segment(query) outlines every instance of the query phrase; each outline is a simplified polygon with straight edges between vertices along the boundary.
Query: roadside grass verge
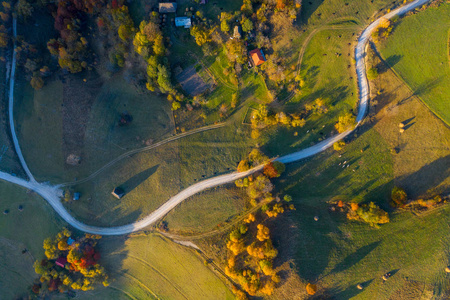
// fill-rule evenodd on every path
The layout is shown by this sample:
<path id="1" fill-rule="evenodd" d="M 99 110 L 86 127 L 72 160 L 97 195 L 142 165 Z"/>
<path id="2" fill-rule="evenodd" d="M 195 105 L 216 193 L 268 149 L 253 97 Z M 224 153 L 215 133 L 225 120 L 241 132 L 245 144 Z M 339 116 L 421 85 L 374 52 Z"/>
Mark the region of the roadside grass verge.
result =
<path id="1" fill-rule="evenodd" d="M 113 280 L 108 288 L 101 288 L 97 291 L 81 294 L 81 299 L 90 299 L 94 296 L 99 299 L 104 299 L 110 297 L 117 299 L 210 299 L 234 299 L 233 294 L 217 275 L 205 265 L 199 255 L 189 248 L 176 244 L 156 234 L 151 234 L 127 238 L 121 237 L 105 237 L 99 241 L 99 247 L 102 254 L 102 261 Z"/>
<path id="2" fill-rule="evenodd" d="M 419 96 L 432 111 L 450 126 L 450 103 L 448 100 L 450 93 L 450 74 L 448 45 L 449 41 L 450 3 L 443 3 L 437 8 L 430 8 L 414 15 L 403 18 L 393 31 L 392 35 L 383 42 L 379 47 L 383 56 L 387 62 L 406 82 L 411 88 L 417 96 Z"/>
<path id="3" fill-rule="evenodd" d="M 0 206 L 0 253 L 1 257 L 0 270 L 2 274 L 0 277 L 0 293 L 2 298 L 7 299 L 12 299 L 25 293 L 36 277 L 33 266 L 34 261 L 41 258 L 44 253 L 42 246 L 44 239 L 57 233 L 64 225 L 63 221 L 56 215 L 51 207 L 41 198 L 35 194 L 27 191 L 12 184 L 0 180 L 0 193 L 1 197 Z M 23 205 L 23 211 L 18 210 L 19 205 Z M 9 210 L 8 214 L 3 214 L 4 210 Z M 22 254 L 23 249 L 29 250 Z"/>
<path id="4" fill-rule="evenodd" d="M 202 192 L 190 198 L 183 202 L 168 214 L 164 219 L 168 224 L 171 233 L 180 234 L 189 234 L 206 232 L 217 229 L 229 222 L 232 218 L 245 210 L 243 198 L 245 197 L 242 191 L 232 186 L 227 186 L 223 187 L 219 187 Z"/>

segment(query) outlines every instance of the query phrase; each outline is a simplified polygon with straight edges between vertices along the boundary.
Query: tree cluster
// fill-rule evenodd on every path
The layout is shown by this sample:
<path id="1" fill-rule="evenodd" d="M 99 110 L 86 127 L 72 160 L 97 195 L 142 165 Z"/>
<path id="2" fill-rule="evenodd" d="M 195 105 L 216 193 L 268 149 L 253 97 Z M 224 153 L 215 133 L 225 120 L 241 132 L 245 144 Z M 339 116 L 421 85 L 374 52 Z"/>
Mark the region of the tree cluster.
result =
<path id="1" fill-rule="evenodd" d="M 114 66 L 123 67 L 129 54 L 129 48 L 135 31 L 134 24 L 129 13 L 128 7 L 125 5 L 121 5 L 114 0 L 106 9 L 102 10 L 101 14 L 97 19 L 97 24 L 100 35 L 104 36 L 106 40 L 106 44 L 105 46 L 108 50 L 108 56 L 110 63 Z"/>
<path id="2" fill-rule="evenodd" d="M 7 48 L 10 42 L 10 37 L 8 33 L 8 29 L 7 28 L 11 26 L 11 6 L 9 2 L 4 1 L 3 0 L 2 5 L 0 8 L 0 48 Z"/>
<path id="3" fill-rule="evenodd" d="M 252 130 L 252 138 L 257 139 L 260 135 L 260 130 L 270 126 L 274 126 L 280 124 L 287 126 L 296 127 L 302 127 L 306 124 L 305 115 L 304 113 L 300 114 L 299 113 L 289 114 L 282 112 L 275 113 L 271 111 L 267 108 L 267 105 L 261 104 L 258 110 L 253 111 L 251 120 Z"/>
<path id="4" fill-rule="evenodd" d="M 393 22 L 390 20 L 383 17 L 380 21 L 379 25 L 378 26 L 372 33 L 372 38 L 376 44 L 377 43 L 379 42 L 383 39 L 388 37 L 392 31 L 394 26 Z"/>
<path id="5" fill-rule="evenodd" d="M 375 227 L 379 224 L 384 224 L 390 221 L 388 213 L 377 206 L 374 202 L 369 202 L 371 203 L 359 205 L 356 203 L 352 203 L 349 210 L 348 209 L 347 218 L 350 220 L 357 220 L 365 222 Z"/>
<path id="6" fill-rule="evenodd" d="M 133 41 L 136 53 L 140 54 L 147 63 L 147 81 L 146 86 L 148 90 L 153 91 L 157 88 L 163 93 L 174 93 L 174 88 L 171 81 L 171 72 L 168 60 L 166 56 L 168 52 L 164 43 L 164 37 L 159 25 L 160 21 L 158 12 L 151 12 L 149 21 L 142 21 L 136 34 Z"/>
<path id="7" fill-rule="evenodd" d="M 58 58 L 58 62 L 61 68 L 67 70 L 71 73 L 77 73 L 88 67 L 87 57 L 88 51 L 88 40 L 81 34 L 84 30 L 87 14 L 92 14 L 104 5 L 104 0 L 63 0 L 58 2 L 57 10 L 54 14 L 55 21 L 54 26 L 59 33 L 61 38 L 55 39 L 51 39 L 47 44 L 50 53 Z"/>
<path id="8" fill-rule="evenodd" d="M 96 284 L 101 283 L 106 287 L 108 284 L 108 276 L 105 272 L 104 268 L 99 264 L 100 254 L 96 248 L 97 242 L 100 236 L 87 234 L 79 238 L 75 238 L 69 230 L 65 229 L 57 234 L 55 238 L 49 238 L 44 241 L 43 247 L 45 251 L 45 258 L 34 263 L 35 272 L 40 276 L 40 283 L 34 285 L 32 289 L 36 294 L 43 293 L 47 290 L 50 292 L 57 291 L 61 293 L 71 290 L 81 290 L 85 291 L 94 289 Z M 57 265 L 56 261 L 65 262 L 64 267 Z"/>
<path id="9" fill-rule="evenodd" d="M 273 260 L 278 256 L 278 251 L 273 245 L 270 234 L 271 230 L 263 221 L 264 217 L 264 213 L 257 217 L 253 214 L 249 214 L 242 224 L 230 232 L 227 244 L 228 253 L 227 258 L 227 265 L 225 269 L 225 273 L 237 282 L 245 292 L 252 296 L 271 295 L 281 279 L 273 268 Z M 265 212 L 270 217 L 275 217 L 284 212 L 284 203 L 277 203 Z M 273 212 L 278 210 L 278 214 L 270 215 L 268 211 Z M 244 300 L 243 295 L 239 294 Z"/>

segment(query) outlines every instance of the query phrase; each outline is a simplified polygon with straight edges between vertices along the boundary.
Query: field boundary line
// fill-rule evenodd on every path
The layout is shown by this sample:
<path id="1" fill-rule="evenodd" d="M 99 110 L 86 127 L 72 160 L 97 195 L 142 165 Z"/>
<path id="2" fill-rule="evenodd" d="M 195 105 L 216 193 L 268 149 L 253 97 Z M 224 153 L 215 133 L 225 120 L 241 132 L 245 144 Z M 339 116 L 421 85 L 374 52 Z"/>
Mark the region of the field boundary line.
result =
<path id="1" fill-rule="evenodd" d="M 382 61 L 393 73 L 412 93 L 410 97 L 416 97 L 422 105 L 423 105 L 438 119 L 446 125 L 446 127 L 450 129 L 450 123 L 448 123 L 436 112 L 418 95 L 415 92 L 412 88 L 405 80 L 394 68 L 394 67 L 389 64 L 378 49 L 374 43 L 371 43 L 372 48 L 377 56 L 382 60 Z M 449 58 L 449 68 L 450 66 L 450 56 Z M 449 38 L 450 36 L 450 30 L 449 32 Z M 449 50 L 450 52 L 450 48 L 449 46 Z"/>

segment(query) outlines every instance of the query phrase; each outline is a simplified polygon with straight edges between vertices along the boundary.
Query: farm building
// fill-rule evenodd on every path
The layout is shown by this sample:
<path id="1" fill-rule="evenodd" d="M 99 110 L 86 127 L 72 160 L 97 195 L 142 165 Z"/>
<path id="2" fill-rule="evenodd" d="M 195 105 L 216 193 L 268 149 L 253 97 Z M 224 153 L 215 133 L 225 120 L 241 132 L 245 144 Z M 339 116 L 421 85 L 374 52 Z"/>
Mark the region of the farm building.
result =
<path id="1" fill-rule="evenodd" d="M 117 187 L 113 190 L 112 195 L 115 196 L 117 199 L 121 199 L 125 194 L 124 190 L 122 188 L 118 187 Z"/>
<path id="2" fill-rule="evenodd" d="M 176 13 L 177 5 L 177 3 L 159 3 L 159 13 Z"/>
<path id="3" fill-rule="evenodd" d="M 189 28 L 191 27 L 191 18 L 189 17 L 176 17 L 175 19 L 175 23 L 176 27 L 180 27 Z"/>
<path id="4" fill-rule="evenodd" d="M 67 263 L 67 259 L 64 257 L 60 257 L 56 260 L 55 264 L 63 268 L 64 268 L 66 263 Z"/>
<path id="5" fill-rule="evenodd" d="M 249 54 L 252 62 L 254 66 L 258 66 L 264 63 L 266 60 L 265 56 L 262 50 L 263 49 L 255 49 L 251 51 L 250 50 Z"/>
<path id="6" fill-rule="evenodd" d="M 232 38 L 240 39 L 242 35 L 242 31 L 240 26 L 238 25 L 237 24 L 234 28 L 233 36 Z"/>

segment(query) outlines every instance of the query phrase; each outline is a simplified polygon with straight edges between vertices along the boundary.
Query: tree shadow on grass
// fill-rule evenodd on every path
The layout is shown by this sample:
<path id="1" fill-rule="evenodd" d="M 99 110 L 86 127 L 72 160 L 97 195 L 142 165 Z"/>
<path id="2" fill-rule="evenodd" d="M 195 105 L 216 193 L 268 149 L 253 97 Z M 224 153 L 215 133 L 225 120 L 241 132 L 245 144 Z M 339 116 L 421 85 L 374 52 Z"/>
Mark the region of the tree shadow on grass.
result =
<path id="1" fill-rule="evenodd" d="M 323 0 L 306 0 L 302 1 L 302 7 L 300 15 L 301 23 L 304 24 L 308 23 L 308 21 L 310 18 L 318 8 L 323 2 Z"/>
<path id="2" fill-rule="evenodd" d="M 380 74 L 384 73 L 394 66 L 402 59 L 403 55 L 392 55 L 385 60 L 378 63 L 376 66 L 377 69 Z M 381 58 L 382 57 L 378 56 L 380 59 L 381 61 Z"/>
<path id="3" fill-rule="evenodd" d="M 431 163 L 424 166 L 417 171 L 411 174 L 399 177 L 396 181 L 397 185 L 405 189 L 408 195 L 414 198 L 416 197 L 425 195 L 428 190 L 437 186 L 450 177 L 450 155 L 447 156 L 438 159 Z M 442 187 L 436 192 L 442 193 L 446 193 L 450 190 L 450 186 L 446 186 Z"/>
<path id="4" fill-rule="evenodd" d="M 338 273 L 346 270 L 359 262 L 363 259 L 379 245 L 382 242 L 378 241 L 365 246 L 358 249 L 358 250 L 353 253 L 349 255 L 341 262 L 337 265 L 335 267 L 330 273 Z"/>
<path id="5" fill-rule="evenodd" d="M 127 181 L 120 185 L 120 187 L 124 189 L 125 193 L 129 193 L 145 181 L 152 175 L 156 172 L 159 166 L 160 165 L 156 165 L 135 175 L 127 180 Z"/>
<path id="6" fill-rule="evenodd" d="M 320 297 L 318 298 L 311 298 L 311 300 L 326 299 L 351 299 L 361 293 L 363 290 L 358 289 L 358 283 L 349 287 L 344 290 L 340 288 L 336 288 L 328 289 L 324 291 L 323 295 L 317 297 Z M 370 279 L 370 280 L 360 283 L 359 284 L 362 285 L 363 289 L 367 287 L 372 283 L 374 279 Z"/>

